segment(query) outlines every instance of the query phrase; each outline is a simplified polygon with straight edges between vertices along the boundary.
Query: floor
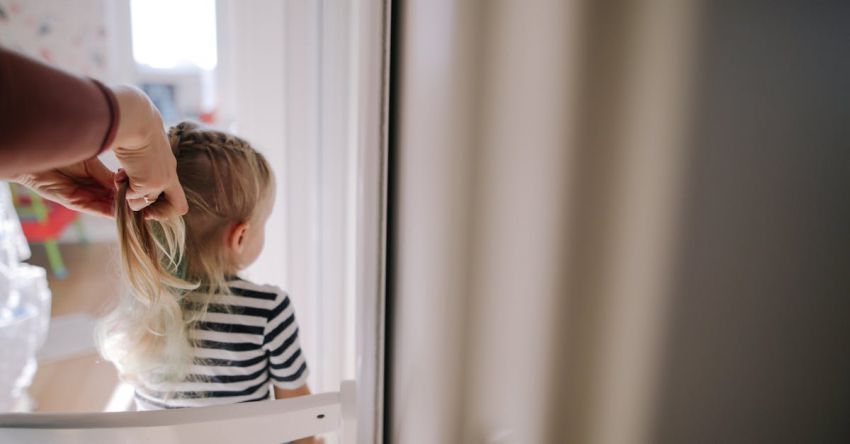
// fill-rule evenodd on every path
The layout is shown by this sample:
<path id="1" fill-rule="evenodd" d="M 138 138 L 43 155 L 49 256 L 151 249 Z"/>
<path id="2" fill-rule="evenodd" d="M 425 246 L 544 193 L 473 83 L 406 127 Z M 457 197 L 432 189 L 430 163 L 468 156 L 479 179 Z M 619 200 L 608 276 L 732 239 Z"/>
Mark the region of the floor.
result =
<path id="1" fill-rule="evenodd" d="M 48 280 L 52 295 L 52 318 L 84 314 L 96 317 L 106 312 L 119 287 L 116 244 L 107 242 L 83 244 L 60 244 L 60 250 L 69 272 L 65 279 L 57 279 L 50 273 L 43 247 L 32 245 L 32 257 L 28 262 L 48 269 Z M 41 362 L 29 392 L 36 411 L 49 412 L 83 412 L 104 411 L 112 398 L 119 381 L 113 365 L 101 359 L 95 350 L 89 347 L 64 358 Z M 87 330 L 79 334 L 91 335 Z"/>

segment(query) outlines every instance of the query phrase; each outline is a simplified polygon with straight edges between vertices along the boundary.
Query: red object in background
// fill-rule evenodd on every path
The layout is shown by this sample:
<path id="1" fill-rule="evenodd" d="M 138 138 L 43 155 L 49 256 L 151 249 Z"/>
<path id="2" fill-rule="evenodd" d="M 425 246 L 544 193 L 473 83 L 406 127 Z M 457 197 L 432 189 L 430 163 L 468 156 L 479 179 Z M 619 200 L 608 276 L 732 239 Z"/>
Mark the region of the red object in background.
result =
<path id="1" fill-rule="evenodd" d="M 199 117 L 202 123 L 212 124 L 215 123 L 216 119 L 217 112 L 214 108 L 213 110 L 201 112 Z"/>
<path id="2" fill-rule="evenodd" d="M 58 246 L 57 239 L 71 223 L 75 223 L 82 239 L 85 240 L 81 226 L 77 221 L 78 213 L 53 202 L 47 201 L 36 194 L 29 192 L 19 192 L 19 187 L 13 184 L 11 188 L 16 210 L 20 218 L 22 230 L 29 243 L 40 243 L 44 245 L 50 267 L 57 278 L 64 278 L 68 274 Z"/>
<path id="3" fill-rule="evenodd" d="M 76 220 L 78 213 L 53 202 L 44 200 L 48 213 L 47 221 L 40 221 L 30 218 L 22 218 L 21 223 L 22 229 L 27 240 L 31 242 L 43 242 L 50 239 L 58 238 L 70 224 Z M 26 203 L 27 197 L 20 199 Z"/>

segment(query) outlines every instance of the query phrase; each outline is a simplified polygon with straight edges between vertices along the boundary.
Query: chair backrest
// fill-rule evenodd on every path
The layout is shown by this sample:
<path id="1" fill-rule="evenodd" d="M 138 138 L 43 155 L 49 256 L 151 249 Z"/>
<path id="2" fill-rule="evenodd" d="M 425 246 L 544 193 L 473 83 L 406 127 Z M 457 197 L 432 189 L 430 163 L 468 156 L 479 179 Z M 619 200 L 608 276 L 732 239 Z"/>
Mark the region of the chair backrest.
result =
<path id="1" fill-rule="evenodd" d="M 49 414 L 44 413 L 0 415 L 0 443 L 55 443 L 59 444 L 138 443 L 269 443 L 278 444 L 308 436 L 338 431 L 340 444 L 354 444 L 356 437 L 356 387 L 354 381 L 344 381 L 340 391 L 274 401 L 196 408 L 139 412 Z"/>

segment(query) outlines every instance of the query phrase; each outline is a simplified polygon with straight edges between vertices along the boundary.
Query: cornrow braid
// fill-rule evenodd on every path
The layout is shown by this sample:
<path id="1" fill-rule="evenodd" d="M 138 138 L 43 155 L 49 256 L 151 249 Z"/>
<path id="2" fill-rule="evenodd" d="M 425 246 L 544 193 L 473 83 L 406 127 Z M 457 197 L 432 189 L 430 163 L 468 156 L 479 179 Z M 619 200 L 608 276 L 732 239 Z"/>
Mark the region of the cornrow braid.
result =
<path id="1" fill-rule="evenodd" d="M 232 150 L 253 153 L 254 151 L 250 144 L 243 139 L 223 132 L 205 128 L 197 124 L 190 122 L 181 122 L 169 130 L 169 141 L 173 150 L 177 151 L 185 147 L 204 149 Z"/>

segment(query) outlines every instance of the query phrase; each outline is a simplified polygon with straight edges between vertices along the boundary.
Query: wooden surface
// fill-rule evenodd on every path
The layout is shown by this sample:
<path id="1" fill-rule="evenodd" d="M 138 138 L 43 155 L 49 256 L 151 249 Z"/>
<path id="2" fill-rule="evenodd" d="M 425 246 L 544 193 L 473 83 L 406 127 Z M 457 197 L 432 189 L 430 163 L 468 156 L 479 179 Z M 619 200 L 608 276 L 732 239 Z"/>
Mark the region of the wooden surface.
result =
<path id="1" fill-rule="evenodd" d="M 95 351 L 85 355 L 50 363 L 40 364 L 29 392 L 35 404 L 36 412 L 100 412 L 105 408 L 118 382 L 117 374 L 112 364 L 103 360 Z M 94 243 L 88 244 L 61 244 L 60 249 L 69 271 L 68 277 L 58 280 L 48 271 L 49 286 L 52 292 L 52 317 L 77 313 L 87 313 L 99 316 L 108 311 L 108 305 L 118 293 L 119 287 L 116 244 L 111 243 Z M 27 262 L 46 268 L 47 260 L 42 245 L 32 245 L 33 257 Z"/>

